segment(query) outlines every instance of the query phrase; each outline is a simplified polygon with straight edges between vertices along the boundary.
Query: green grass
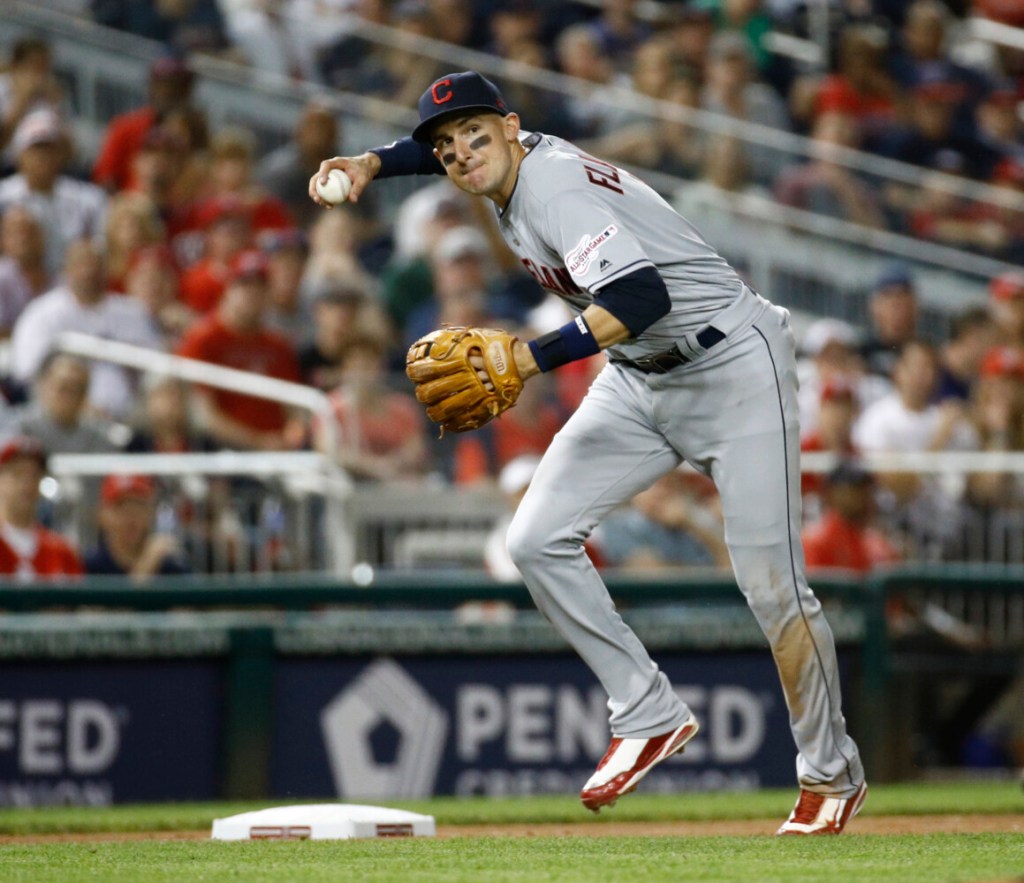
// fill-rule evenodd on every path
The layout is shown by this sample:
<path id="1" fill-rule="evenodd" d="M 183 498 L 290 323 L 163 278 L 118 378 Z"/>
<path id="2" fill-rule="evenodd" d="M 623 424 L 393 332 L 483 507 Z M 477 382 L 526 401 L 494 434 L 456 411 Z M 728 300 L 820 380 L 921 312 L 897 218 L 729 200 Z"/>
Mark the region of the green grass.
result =
<path id="1" fill-rule="evenodd" d="M 560 881 L 659 883 L 699 880 L 787 881 L 827 878 L 838 880 L 958 881 L 1021 878 L 1024 873 L 1024 834 L 939 834 L 884 837 L 850 834 L 837 838 L 577 836 L 493 837 L 380 841 L 223 843 L 208 841 L 55 842 L 0 845 L 0 881 L 76 883 L 80 881 L 356 881 L 370 883 L 452 883 Z M 782 819 L 790 808 L 796 792 L 782 789 L 748 794 L 634 795 L 595 818 L 570 797 L 488 800 L 441 800 L 386 803 L 433 814 L 439 824 L 578 822 L 599 828 L 613 822 L 763 818 Z M 213 819 L 269 804 L 227 803 L 122 807 L 103 809 L 62 808 L 0 811 L 0 833 L 207 830 Z M 1014 813 L 1024 818 L 1024 796 L 1018 784 L 986 783 L 877 786 L 871 791 L 864 815 Z"/>
<path id="2" fill-rule="evenodd" d="M 389 883 L 413 881 L 453 883 L 563 881 L 655 883 L 701 880 L 786 881 L 826 878 L 847 881 L 946 881 L 1009 878 L 1024 870 L 1024 844 L 1020 835 L 920 835 L 889 838 L 848 836 L 824 839 L 622 837 L 618 838 L 565 837 L 452 839 L 448 840 L 260 843 L 143 843 L 53 844 L 44 846 L 8 846 L 0 850 L 0 877 L 5 881 L 73 883 L 88 880 L 123 881 L 358 881 L 362 883 Z"/>

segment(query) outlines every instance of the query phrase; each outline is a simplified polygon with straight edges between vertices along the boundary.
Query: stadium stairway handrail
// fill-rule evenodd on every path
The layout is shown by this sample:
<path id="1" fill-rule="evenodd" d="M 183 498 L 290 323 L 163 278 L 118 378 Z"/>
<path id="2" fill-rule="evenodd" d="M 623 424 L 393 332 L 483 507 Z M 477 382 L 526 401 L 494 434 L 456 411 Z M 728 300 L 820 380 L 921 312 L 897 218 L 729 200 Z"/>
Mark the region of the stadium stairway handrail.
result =
<path id="1" fill-rule="evenodd" d="M 330 399 L 324 392 L 309 386 L 167 353 L 152 349 L 72 331 L 59 335 L 56 348 L 63 352 L 95 360 L 105 361 L 141 371 L 174 377 L 178 379 L 277 402 L 284 405 L 305 410 L 323 422 L 327 451 L 336 452 L 339 433 L 338 419 Z"/>

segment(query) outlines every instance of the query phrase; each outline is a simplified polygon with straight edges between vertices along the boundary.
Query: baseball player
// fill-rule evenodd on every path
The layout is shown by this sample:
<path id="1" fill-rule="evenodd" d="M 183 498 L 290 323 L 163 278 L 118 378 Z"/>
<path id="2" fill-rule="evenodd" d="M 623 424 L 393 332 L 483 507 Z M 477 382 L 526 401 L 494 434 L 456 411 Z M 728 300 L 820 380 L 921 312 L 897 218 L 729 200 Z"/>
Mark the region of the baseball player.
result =
<path id="1" fill-rule="evenodd" d="M 609 695 L 612 743 L 580 794 L 584 806 L 596 811 L 630 792 L 655 765 L 685 747 L 700 725 L 618 613 L 598 573 L 584 551 L 584 542 L 604 515 L 685 461 L 714 480 L 722 500 L 726 539 L 738 584 L 770 643 L 786 698 L 796 747 L 800 800 L 778 834 L 839 833 L 862 806 L 867 790 L 857 747 L 845 730 L 833 637 L 807 581 L 800 539 L 801 513 L 795 348 L 787 312 L 755 294 L 688 222 L 641 180 L 559 138 L 523 130 L 494 85 L 475 71 L 445 75 L 430 85 L 419 101 L 420 123 L 409 137 L 357 156 L 326 159 L 310 183 L 310 197 L 322 204 L 315 186 L 333 168 L 343 169 L 353 182 L 349 198 L 353 202 L 374 177 L 444 172 L 459 189 L 493 200 L 502 235 L 533 278 L 566 301 L 576 317 L 560 328 L 510 348 L 522 380 L 603 350 L 609 358 L 584 400 L 546 451 L 508 531 L 508 549 L 536 604 L 591 668 Z"/>

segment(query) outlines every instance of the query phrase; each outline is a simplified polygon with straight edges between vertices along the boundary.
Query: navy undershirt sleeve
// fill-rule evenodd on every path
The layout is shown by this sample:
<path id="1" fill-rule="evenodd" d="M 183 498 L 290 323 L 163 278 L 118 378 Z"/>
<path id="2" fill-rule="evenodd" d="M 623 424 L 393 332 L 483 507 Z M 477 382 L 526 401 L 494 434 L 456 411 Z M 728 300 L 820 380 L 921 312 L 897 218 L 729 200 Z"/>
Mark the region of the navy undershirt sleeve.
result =
<path id="1" fill-rule="evenodd" d="M 612 282 L 600 290 L 593 302 L 606 310 L 626 326 L 634 337 L 641 333 L 670 311 L 670 300 L 667 288 L 661 276 L 654 267 L 643 267 Z"/>
<path id="2" fill-rule="evenodd" d="M 381 168 L 375 178 L 430 174 L 445 175 L 445 169 L 434 155 L 431 146 L 415 141 L 410 137 L 405 137 L 385 146 L 374 148 L 368 151 L 377 155 L 381 161 Z"/>

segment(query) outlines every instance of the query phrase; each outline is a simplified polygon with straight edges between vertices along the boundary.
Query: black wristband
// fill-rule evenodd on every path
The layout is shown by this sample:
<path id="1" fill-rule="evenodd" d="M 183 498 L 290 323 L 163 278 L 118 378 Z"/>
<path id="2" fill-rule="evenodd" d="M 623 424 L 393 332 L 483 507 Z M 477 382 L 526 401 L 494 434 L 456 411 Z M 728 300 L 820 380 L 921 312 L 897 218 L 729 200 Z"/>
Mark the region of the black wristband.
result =
<path id="1" fill-rule="evenodd" d="M 598 353 L 600 349 L 585 319 L 580 315 L 571 322 L 554 331 L 549 332 L 533 340 L 529 341 L 528 345 L 541 372 L 546 372 L 572 361 L 578 360 Z"/>

